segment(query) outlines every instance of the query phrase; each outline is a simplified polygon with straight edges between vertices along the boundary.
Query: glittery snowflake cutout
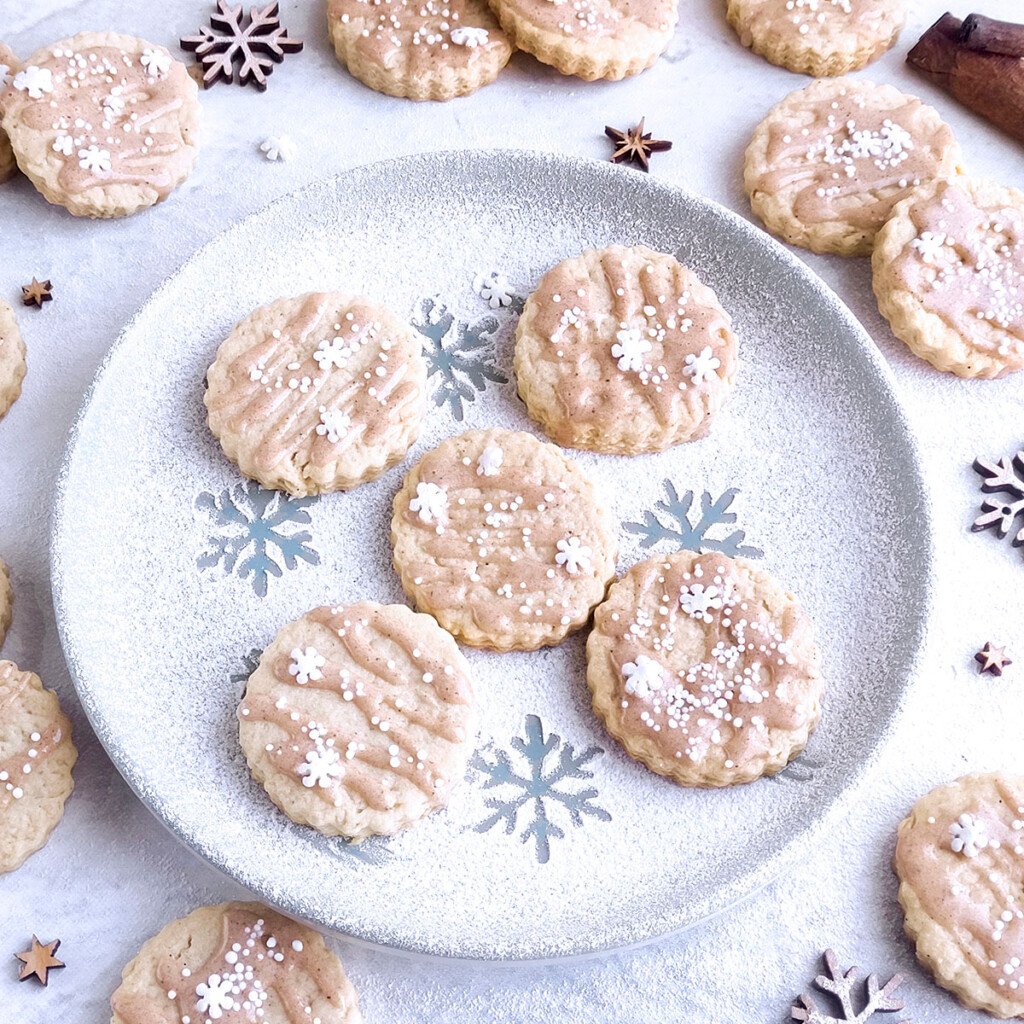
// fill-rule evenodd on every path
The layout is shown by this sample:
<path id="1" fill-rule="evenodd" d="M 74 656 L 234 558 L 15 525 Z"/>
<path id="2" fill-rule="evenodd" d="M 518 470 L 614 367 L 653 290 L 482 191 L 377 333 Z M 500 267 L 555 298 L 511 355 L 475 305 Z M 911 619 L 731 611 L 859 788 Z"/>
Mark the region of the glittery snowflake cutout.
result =
<path id="1" fill-rule="evenodd" d="M 220 566 L 225 574 L 250 579 L 254 592 L 261 598 L 266 596 L 270 577 L 282 577 L 284 569 L 295 569 L 301 560 L 313 565 L 320 564 L 319 554 L 309 545 L 312 537 L 309 531 L 295 529 L 312 522 L 307 508 L 314 502 L 312 498 L 292 499 L 279 492 L 265 489 L 251 481 L 244 481 L 218 493 L 204 492 L 196 498 L 195 507 L 209 519 L 213 527 L 208 546 L 197 556 L 196 563 L 201 571 Z"/>
<path id="2" fill-rule="evenodd" d="M 694 492 L 689 490 L 680 496 L 671 480 L 665 479 L 667 499 L 657 502 L 654 511 L 646 511 L 643 522 L 627 522 L 622 525 L 625 531 L 642 537 L 641 547 L 648 548 L 662 541 L 670 541 L 678 547 L 698 552 L 716 551 L 731 556 L 761 557 L 764 551 L 743 543 L 747 532 L 736 529 L 723 538 L 707 536 L 715 527 L 733 525 L 737 520 L 737 515 L 729 510 L 738 492 L 736 488 L 727 489 L 718 499 L 713 501 L 709 492 L 703 492 L 700 501 L 700 513 L 697 522 L 690 521 Z"/>
<path id="3" fill-rule="evenodd" d="M 458 319 L 442 304 L 430 298 L 421 300 L 412 320 L 413 325 L 423 337 L 430 381 L 436 379 L 433 396 L 436 407 L 447 406 L 454 419 L 461 422 L 465 414 L 465 404 L 471 402 L 491 384 L 507 384 L 508 378 L 497 365 L 494 336 L 500 325 L 495 316 L 487 316 L 469 324 Z"/>
<path id="4" fill-rule="evenodd" d="M 1011 531 L 1015 530 L 1011 541 L 1014 546 L 1024 545 L 1024 448 L 1012 457 L 1005 457 L 996 462 L 986 461 L 978 457 L 973 464 L 974 469 L 983 479 L 981 490 L 988 494 L 1001 494 L 1005 497 L 987 498 L 981 504 L 981 514 L 973 521 L 972 530 L 979 531 L 994 527 L 1001 538 L 1005 538 Z"/>
<path id="5" fill-rule="evenodd" d="M 499 788 L 508 793 L 507 797 L 493 796 L 485 802 L 492 813 L 474 827 L 476 832 L 483 833 L 502 823 L 506 834 L 518 833 L 522 843 L 534 842 L 537 862 L 544 864 L 550 861 L 550 841 L 565 837 L 565 831 L 552 817 L 553 812 L 576 828 L 584 826 L 586 816 L 610 822 L 611 814 L 594 802 L 599 792 L 591 785 L 580 789 L 580 784 L 593 778 L 593 773 L 587 766 L 604 751 L 598 746 L 590 746 L 578 754 L 574 746 L 553 733 L 545 736 L 540 717 L 528 715 L 525 722 L 525 738 L 513 737 L 508 751 L 491 747 L 475 753 L 470 762 L 470 769 L 484 777 L 484 790 Z"/>
<path id="6" fill-rule="evenodd" d="M 824 954 L 826 973 L 816 976 L 814 986 L 830 997 L 830 1001 L 838 1006 L 837 1015 L 828 1010 L 820 1008 L 809 993 L 804 993 L 791 1008 L 791 1020 L 805 1024 L 865 1024 L 878 1013 L 889 1013 L 902 1010 L 905 1004 L 893 995 L 904 980 L 900 974 L 895 975 L 881 988 L 877 976 L 872 973 L 864 979 L 863 992 L 858 999 L 857 993 L 861 980 L 858 968 L 852 967 L 844 972 L 833 950 L 827 950 Z M 857 1003 L 861 1003 L 861 1009 L 854 1009 Z M 912 1024 L 908 1019 L 899 1024 Z"/>

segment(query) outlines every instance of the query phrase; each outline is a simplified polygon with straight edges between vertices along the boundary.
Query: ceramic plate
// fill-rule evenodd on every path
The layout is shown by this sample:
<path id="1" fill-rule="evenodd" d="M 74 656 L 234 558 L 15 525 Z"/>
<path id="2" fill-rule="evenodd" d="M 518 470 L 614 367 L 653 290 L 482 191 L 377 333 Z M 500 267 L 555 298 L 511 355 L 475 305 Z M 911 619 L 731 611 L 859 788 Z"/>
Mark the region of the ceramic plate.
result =
<path id="1" fill-rule="evenodd" d="M 467 958 L 536 958 L 578 954 L 637 943 L 706 919 L 794 864 L 841 807 L 881 744 L 899 706 L 922 640 L 930 595 L 931 530 L 917 454 L 885 364 L 854 317 L 807 268 L 761 231 L 715 204 L 627 169 L 551 156 L 494 152 L 430 155 L 374 165 L 307 187 L 232 228 L 196 254 L 150 298 L 113 346 L 82 408 L 61 473 L 53 535 L 53 584 L 65 652 L 84 707 L 115 764 L 153 812 L 193 849 L 273 905 L 327 929 L 404 950 Z M 646 556 L 687 546 L 756 557 L 797 592 L 818 626 L 827 677 L 824 717 L 806 752 L 776 778 L 723 792 L 680 789 L 630 760 L 604 732 L 590 709 L 584 674 L 584 637 L 529 655 L 466 651 L 478 679 L 483 725 L 467 777 L 448 809 L 396 838 L 349 845 L 288 822 L 252 780 L 238 746 L 234 709 L 259 652 L 284 622 L 321 603 L 403 600 L 388 549 L 390 503 L 404 472 L 421 452 L 460 430 L 492 424 L 534 430 L 515 394 L 511 362 L 515 313 L 542 272 L 563 257 L 611 243 L 641 243 L 678 255 L 716 290 L 742 339 L 739 386 L 708 439 L 645 458 L 576 455 L 621 524 L 620 571 Z M 203 375 L 229 328 L 257 304 L 321 287 L 374 295 L 408 315 L 424 339 L 433 401 L 423 435 L 406 463 L 351 493 L 293 501 L 243 480 L 205 428 Z M 475 273 L 506 273 L 514 292 L 511 305 L 492 311 L 472 289 Z"/>

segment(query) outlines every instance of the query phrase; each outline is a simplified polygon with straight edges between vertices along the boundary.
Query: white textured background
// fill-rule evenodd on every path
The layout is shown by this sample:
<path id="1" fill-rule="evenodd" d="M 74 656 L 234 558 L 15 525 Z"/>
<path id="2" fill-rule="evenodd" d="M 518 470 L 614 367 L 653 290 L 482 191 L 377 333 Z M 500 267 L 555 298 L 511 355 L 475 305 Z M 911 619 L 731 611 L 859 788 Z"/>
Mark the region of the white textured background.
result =
<path id="1" fill-rule="evenodd" d="M 124 962 L 167 919 L 200 904 L 240 893 L 169 838 L 116 775 L 77 709 L 53 625 L 47 565 L 48 512 L 64 438 L 95 368 L 128 316 L 189 253 L 235 220 L 303 183 L 378 158 L 430 149 L 507 146 L 606 156 L 602 125 L 629 126 L 644 114 L 656 135 L 673 139 L 676 148 L 655 158 L 654 173 L 747 213 L 741 182 L 742 151 L 753 127 L 770 105 L 806 80 L 767 65 L 740 47 L 723 18 L 724 0 L 681 0 L 681 22 L 668 55 L 637 80 L 599 86 L 566 79 L 518 54 L 498 83 L 462 101 L 426 106 L 379 96 L 350 79 L 335 62 L 327 42 L 319 0 L 283 3 L 285 25 L 308 44 L 273 74 L 267 94 L 222 85 L 202 96 L 206 122 L 203 153 L 193 177 L 161 209 L 121 222 L 88 224 L 47 205 L 24 180 L 0 188 L 0 295 L 14 304 L 29 277 L 53 278 L 57 298 L 40 313 L 18 309 L 30 359 L 24 394 L 0 426 L 0 552 L 12 566 L 17 615 L 3 655 L 42 673 L 73 715 L 81 757 L 67 817 L 46 848 L 0 882 L 0 1020 L 5 1024 L 92 1024 L 106 1019 L 106 1004 Z M 967 530 L 981 497 L 970 464 L 975 455 L 1008 455 L 1024 444 L 1021 378 L 971 384 L 936 374 L 894 342 L 874 309 L 868 262 L 806 257 L 850 305 L 890 360 L 925 450 L 935 498 L 940 554 L 938 602 L 926 664 L 888 750 L 864 786 L 855 813 L 791 875 L 715 922 L 640 952 L 550 966 L 479 967 L 405 958 L 338 944 L 371 1024 L 574 1021 L 751 1024 L 786 1020 L 789 1003 L 817 971 L 817 954 L 827 945 L 869 970 L 905 972 L 906 1015 L 923 1024 L 977 1020 L 924 978 L 903 936 L 889 863 L 896 824 L 920 792 L 968 770 L 1024 768 L 1020 723 L 1024 714 L 1024 554 L 990 535 Z M 0 0 L 0 36 L 22 54 L 82 29 L 127 31 L 168 46 L 206 21 L 210 7 L 202 0 L 144 4 L 111 0 Z M 1024 187 L 1024 151 L 904 69 L 903 55 L 922 30 L 946 9 L 946 0 L 918 0 L 898 48 L 867 71 L 865 77 L 892 82 L 935 103 L 960 136 L 969 170 Z M 68 966 L 46 989 L 17 984 L 13 954 L 35 930 L 44 939 L 60 936 Z M 970 656 L 988 639 L 1007 644 L 1019 660 L 1001 679 L 977 676 Z M 267 164 L 255 149 L 266 133 L 291 134 L 300 152 L 291 164 Z M 977 0 L 984 14 L 1020 16 L 1020 0 Z M 846 525 L 850 545 L 872 543 L 854 520 Z"/>

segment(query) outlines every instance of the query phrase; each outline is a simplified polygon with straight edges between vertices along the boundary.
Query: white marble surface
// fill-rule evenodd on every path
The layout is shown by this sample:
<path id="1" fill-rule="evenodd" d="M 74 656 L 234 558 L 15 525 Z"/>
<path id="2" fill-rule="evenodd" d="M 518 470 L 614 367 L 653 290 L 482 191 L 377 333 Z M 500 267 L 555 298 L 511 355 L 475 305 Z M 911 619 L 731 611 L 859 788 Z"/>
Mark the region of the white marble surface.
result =
<path id="1" fill-rule="evenodd" d="M 0 882 L 0 1020 L 7 1024 L 92 1024 L 106 1019 L 106 1004 L 124 962 L 166 920 L 200 903 L 238 895 L 238 890 L 171 839 L 116 775 L 78 709 L 57 639 L 50 598 L 47 559 L 48 511 L 65 435 L 97 365 L 129 315 L 188 254 L 232 222 L 303 183 L 378 158 L 430 149 L 507 146 L 607 156 L 603 124 L 628 125 L 644 114 L 655 134 L 675 140 L 672 152 L 657 156 L 653 173 L 749 214 L 742 192 L 741 155 L 751 130 L 770 105 L 806 80 L 768 66 L 741 48 L 723 19 L 723 0 L 681 0 L 681 22 L 670 50 L 655 68 L 631 82 L 595 85 L 569 80 L 519 54 L 499 82 L 472 97 L 444 105 L 421 105 L 376 95 L 352 80 L 335 62 L 326 40 L 319 0 L 283 3 L 285 24 L 308 45 L 273 74 L 267 94 L 221 86 L 202 96 L 207 128 L 200 162 L 190 181 L 161 208 L 122 222 L 88 224 L 47 205 L 24 180 L 0 188 L 0 296 L 13 303 L 29 277 L 53 278 L 56 300 L 40 313 L 19 309 L 30 365 L 24 394 L 0 427 L 0 552 L 12 564 L 17 613 L 3 655 L 40 672 L 73 716 L 81 757 L 66 818 L 45 849 Z M 758 896 L 700 928 L 639 951 L 556 965 L 468 965 L 407 958 L 338 942 L 371 1024 L 574 1021 L 731 1023 L 786 1020 L 791 1000 L 817 972 L 817 955 L 828 945 L 869 970 L 905 972 L 906 1014 L 919 1024 L 982 1019 L 963 1010 L 921 973 L 903 936 L 889 863 L 895 826 L 920 792 L 969 770 L 1021 769 L 1020 721 L 1024 712 L 1024 623 L 1020 614 L 1024 556 L 1008 544 L 967 530 L 980 497 L 970 464 L 975 454 L 1008 455 L 1024 442 L 1022 379 L 972 384 L 936 374 L 894 342 L 874 308 L 867 262 L 806 257 L 853 308 L 890 360 L 926 453 L 941 550 L 936 615 L 920 677 L 885 754 L 865 784 L 848 821 L 808 854 L 802 865 Z M 0 0 L 0 35 L 22 54 L 79 30 L 115 28 L 170 46 L 206 19 L 209 6 L 200 0 L 144 4 L 122 0 Z M 970 170 L 1024 186 L 1024 151 L 915 77 L 902 63 L 907 47 L 946 7 L 947 0 L 918 0 L 900 44 L 865 75 L 908 88 L 935 103 L 958 132 Z M 67 967 L 47 988 L 17 984 L 13 954 L 32 934 L 62 938 Z M 1019 659 L 1001 680 L 975 674 L 971 654 L 988 639 L 1007 644 Z M 291 134 L 300 152 L 290 164 L 269 164 L 256 150 L 265 134 Z M 1007 18 L 1020 13 L 1020 0 L 977 0 L 984 13 Z M 850 521 L 848 543 L 871 544 Z"/>

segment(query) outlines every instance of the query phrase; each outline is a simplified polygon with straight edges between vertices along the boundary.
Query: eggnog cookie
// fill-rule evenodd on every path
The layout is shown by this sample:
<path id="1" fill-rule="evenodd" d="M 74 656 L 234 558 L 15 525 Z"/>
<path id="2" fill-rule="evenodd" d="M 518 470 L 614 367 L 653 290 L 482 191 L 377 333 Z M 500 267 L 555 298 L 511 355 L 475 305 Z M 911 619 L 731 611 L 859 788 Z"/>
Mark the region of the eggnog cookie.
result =
<path id="1" fill-rule="evenodd" d="M 906 13 L 904 0 L 728 0 L 727 16 L 742 44 L 771 62 L 795 72 L 821 77 L 840 75 L 862 68 L 894 45 L 904 22 Z"/>
<path id="2" fill-rule="evenodd" d="M 0 42 L 0 96 L 5 88 L 12 81 L 14 76 L 20 69 L 20 64 L 15 55 L 6 45 Z M 0 126 L 0 183 L 9 179 L 17 170 L 17 163 L 6 132 Z"/>
<path id="3" fill-rule="evenodd" d="M 965 377 L 995 378 L 1024 367 L 1024 193 L 992 182 L 964 178 L 928 183 L 900 203 L 877 237 L 872 260 L 874 289 L 880 308 L 895 333 L 914 353 L 940 369 Z"/>
<path id="4" fill-rule="evenodd" d="M 669 44 L 677 22 L 677 4 L 671 0 L 520 0 L 489 0 L 492 9 L 515 47 L 525 50 L 544 63 L 554 66 L 560 72 L 587 80 L 607 79 L 616 80 L 641 72 L 652 65 Z"/>
<path id="5" fill-rule="evenodd" d="M 45 689 L 38 675 L 20 670 L 13 662 L 0 660 L 0 874 L 14 870 L 30 855 L 42 847 L 63 815 L 64 806 L 73 789 L 72 769 L 77 759 L 77 752 L 71 740 L 71 724 L 60 708 L 56 695 Z"/>
<path id="6" fill-rule="evenodd" d="M 940 985 L 954 993 L 966 1007 L 984 1010 L 999 1018 L 1024 1017 L 1024 777 L 1006 774 L 973 774 L 935 789 L 919 800 L 899 828 L 893 865 L 900 882 L 899 901 L 905 915 L 905 931 L 916 944 L 917 957 Z"/>
<path id="7" fill-rule="evenodd" d="M 657 451 L 704 435 L 732 388 L 737 372 L 737 342 L 729 319 L 712 290 L 673 257 L 641 246 L 588 251 L 548 270 L 527 302 L 517 327 L 515 361 L 518 389 L 531 415 L 558 444 L 609 453 L 628 454 Z"/>
<path id="8" fill-rule="evenodd" d="M 189 175 L 196 157 L 199 108 L 196 85 L 181 62 L 172 59 L 166 49 L 124 34 L 84 32 L 38 51 L 29 58 L 0 95 L 3 128 L 8 134 L 19 166 L 48 201 L 66 207 L 73 215 L 100 218 L 124 217 L 163 200 Z"/>
<path id="9" fill-rule="evenodd" d="M 364 298 L 350 298 L 334 293 L 315 293 L 277 300 L 254 311 L 238 324 L 221 346 L 207 376 L 206 404 L 209 426 L 229 458 L 246 474 L 266 486 L 301 495 L 348 489 L 372 479 L 401 459 L 418 435 L 426 407 L 426 367 L 417 333 L 385 308 Z"/>
<path id="10" fill-rule="evenodd" d="M 777 773 L 804 748 L 819 719 L 822 683 L 819 654 L 812 625 L 794 598 L 767 573 L 745 559 L 684 551 L 639 563 L 611 587 L 607 600 L 598 608 L 587 646 L 587 678 L 595 709 L 610 733 L 635 760 L 685 786 L 722 787 Z"/>
<path id="11" fill-rule="evenodd" d="M 5 415 L 21 393 L 22 382 L 26 373 L 26 351 L 13 310 L 7 303 L 0 299 L 0 420 Z"/>
<path id="12" fill-rule="evenodd" d="M 746 190 L 754 211 L 770 230 L 790 243 L 818 252 L 845 255 L 869 255 L 876 235 L 898 202 L 924 182 L 959 173 L 961 153 L 951 131 L 935 110 L 889 86 L 848 78 L 816 82 L 779 102 L 757 128 L 746 152 L 744 173 Z"/>
<path id="13" fill-rule="evenodd" d="M 360 1024 L 362 1019 L 353 988 L 338 958 L 327 948 L 321 935 L 257 903 L 232 902 L 200 908 L 166 926 L 155 936 L 147 941 L 122 973 L 122 982 L 111 997 L 112 1024 L 294 1024 L 301 1021 L 324 1024 Z"/>
<path id="14" fill-rule="evenodd" d="M 493 81 L 508 62 L 513 47 L 483 0 L 327 0 L 328 27 L 338 58 L 357 79 L 380 93 L 420 100 L 445 100 L 470 93 Z"/>
<path id="15" fill-rule="evenodd" d="M 0 558 L 0 647 L 2 645 L 12 621 L 13 613 L 13 592 L 10 582 L 8 566 Z"/>
<path id="16" fill-rule="evenodd" d="M 284 627 L 263 654 L 239 708 L 241 744 L 253 773 L 274 801 L 290 818 L 327 834 L 357 839 L 398 832 L 446 804 L 451 789 L 464 774 L 476 732 L 475 702 L 469 668 L 453 640 L 431 617 L 414 613 L 404 606 L 362 602 L 346 606 L 317 608 Z"/>
<path id="17" fill-rule="evenodd" d="M 557 448 L 522 432 L 493 429 L 470 431 L 446 441 L 426 454 L 408 474 L 394 501 L 392 532 L 395 565 L 407 595 L 465 643 L 500 650 L 530 650 L 560 642 L 566 635 L 585 624 L 614 574 L 616 540 L 614 524 L 596 499 L 592 485 L 574 463 Z"/>

